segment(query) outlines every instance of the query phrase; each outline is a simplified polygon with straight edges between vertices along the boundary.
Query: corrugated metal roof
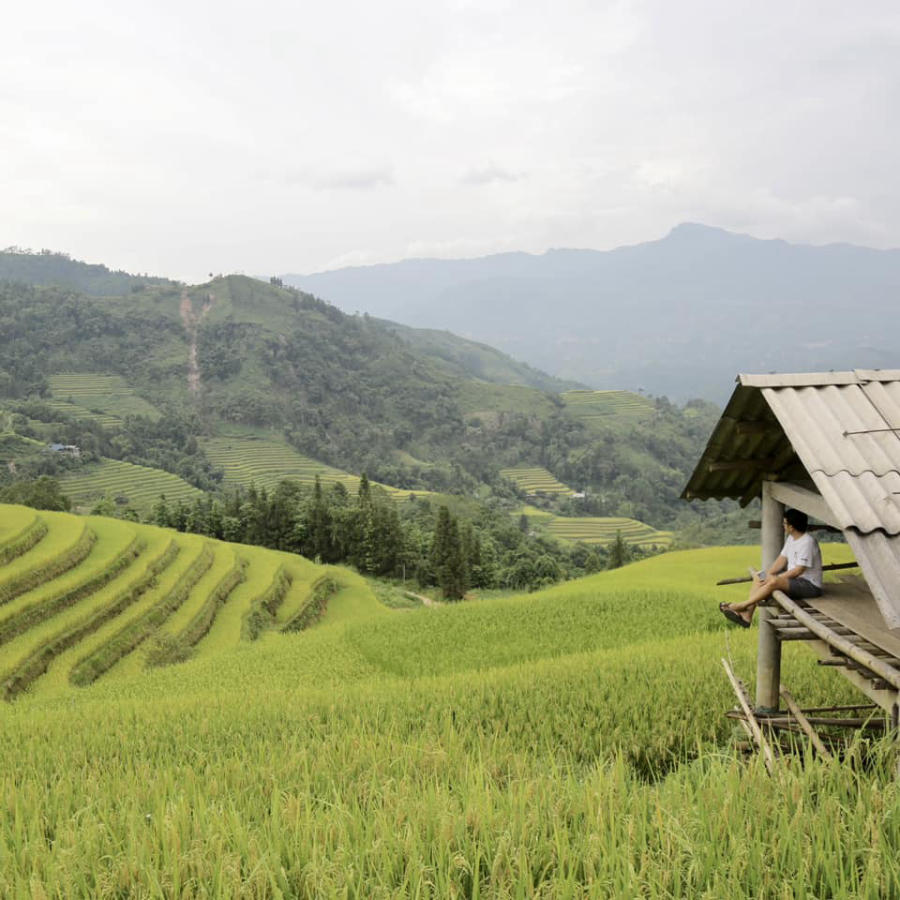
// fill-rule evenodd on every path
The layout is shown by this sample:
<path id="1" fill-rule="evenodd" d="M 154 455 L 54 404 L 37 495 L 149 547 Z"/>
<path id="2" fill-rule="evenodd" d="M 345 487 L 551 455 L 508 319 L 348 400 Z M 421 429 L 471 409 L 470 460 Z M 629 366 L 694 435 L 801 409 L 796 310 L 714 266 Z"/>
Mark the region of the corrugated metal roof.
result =
<path id="1" fill-rule="evenodd" d="M 900 627 L 900 370 L 858 370 L 851 372 L 738 376 L 738 384 L 683 494 L 686 499 L 733 497 L 745 503 L 759 494 L 762 479 L 789 481 L 817 488 L 854 550 L 889 627 Z"/>

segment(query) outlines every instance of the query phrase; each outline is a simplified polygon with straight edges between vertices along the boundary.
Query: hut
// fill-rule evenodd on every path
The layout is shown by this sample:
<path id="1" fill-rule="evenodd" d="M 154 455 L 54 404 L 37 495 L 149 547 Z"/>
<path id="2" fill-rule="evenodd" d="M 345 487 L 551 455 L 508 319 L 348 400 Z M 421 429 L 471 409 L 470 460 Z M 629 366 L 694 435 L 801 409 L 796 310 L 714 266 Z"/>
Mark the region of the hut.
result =
<path id="1" fill-rule="evenodd" d="M 760 496 L 762 565 L 767 566 L 778 556 L 783 539 L 782 518 L 785 506 L 802 510 L 812 519 L 841 532 L 854 554 L 862 575 L 828 583 L 822 598 L 798 602 L 777 591 L 769 605 L 759 609 L 756 698 L 756 713 L 774 713 L 780 702 L 781 645 L 784 640 L 803 640 L 819 657 L 820 664 L 836 667 L 898 726 L 898 697 L 900 693 L 900 370 L 858 370 L 825 373 L 738 375 L 736 387 L 682 495 L 686 499 L 735 498 L 744 506 Z"/>

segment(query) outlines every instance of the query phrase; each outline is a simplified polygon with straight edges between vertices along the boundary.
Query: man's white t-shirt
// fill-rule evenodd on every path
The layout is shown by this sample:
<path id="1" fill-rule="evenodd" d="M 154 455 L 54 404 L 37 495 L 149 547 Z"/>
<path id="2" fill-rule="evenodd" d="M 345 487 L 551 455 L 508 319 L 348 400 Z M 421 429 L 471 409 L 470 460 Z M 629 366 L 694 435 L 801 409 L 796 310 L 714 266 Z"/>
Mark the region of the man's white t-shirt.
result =
<path id="1" fill-rule="evenodd" d="M 799 576 L 806 579 L 821 589 L 823 581 L 821 553 L 817 541 L 807 532 L 798 537 L 788 536 L 780 554 L 787 560 L 787 572 L 800 564 L 807 569 Z"/>

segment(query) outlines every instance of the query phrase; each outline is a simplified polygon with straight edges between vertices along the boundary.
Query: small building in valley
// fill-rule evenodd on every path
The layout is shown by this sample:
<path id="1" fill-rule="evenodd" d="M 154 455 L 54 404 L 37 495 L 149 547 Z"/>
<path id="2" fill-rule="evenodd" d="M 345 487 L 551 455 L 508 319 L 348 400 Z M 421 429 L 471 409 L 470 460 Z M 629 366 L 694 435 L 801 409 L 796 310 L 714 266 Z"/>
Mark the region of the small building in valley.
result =
<path id="1" fill-rule="evenodd" d="M 738 376 L 737 385 L 682 495 L 685 499 L 734 498 L 744 505 L 761 497 L 762 566 L 778 557 L 783 539 L 782 518 L 785 506 L 802 510 L 812 519 L 841 532 L 854 554 L 863 576 L 845 576 L 827 584 L 822 598 L 796 602 L 777 591 L 770 606 L 760 608 L 755 710 L 771 713 L 780 706 L 781 644 L 787 640 L 802 640 L 819 656 L 821 665 L 836 667 L 898 726 L 900 689 L 900 370 L 856 370 L 843 372 Z"/>
<path id="2" fill-rule="evenodd" d="M 57 453 L 74 457 L 80 457 L 80 448 L 76 445 L 57 443 L 50 443 L 47 449 L 51 452 Z"/>

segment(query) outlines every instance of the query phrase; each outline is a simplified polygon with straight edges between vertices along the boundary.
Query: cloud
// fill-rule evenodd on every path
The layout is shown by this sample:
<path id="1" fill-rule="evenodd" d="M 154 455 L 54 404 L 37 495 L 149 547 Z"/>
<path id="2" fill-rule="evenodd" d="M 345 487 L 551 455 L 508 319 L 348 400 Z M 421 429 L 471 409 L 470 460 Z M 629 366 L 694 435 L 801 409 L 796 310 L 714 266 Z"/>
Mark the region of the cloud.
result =
<path id="1" fill-rule="evenodd" d="M 383 186 L 389 186 L 394 184 L 393 173 L 389 167 L 338 170 L 312 177 L 311 183 L 314 188 L 321 190 L 370 191 Z"/>
<path id="2" fill-rule="evenodd" d="M 470 169 L 461 176 L 460 181 L 464 185 L 479 186 L 499 182 L 505 182 L 510 183 L 519 181 L 522 176 L 492 163 L 484 166 Z"/>

